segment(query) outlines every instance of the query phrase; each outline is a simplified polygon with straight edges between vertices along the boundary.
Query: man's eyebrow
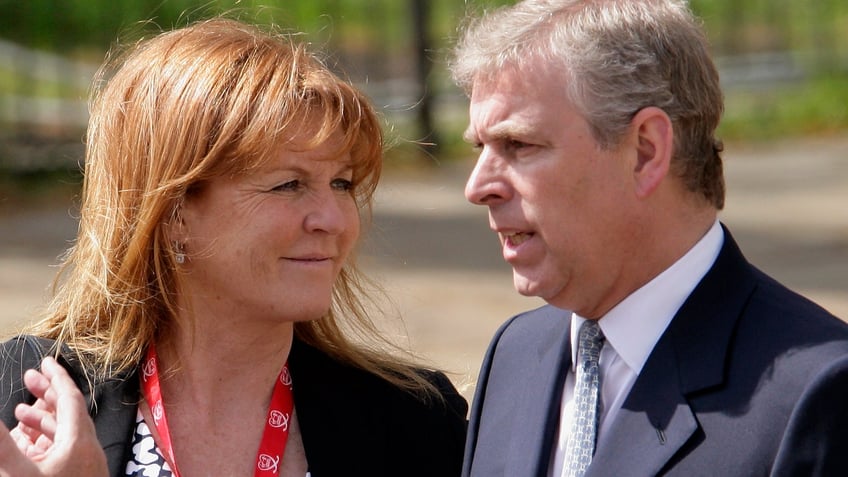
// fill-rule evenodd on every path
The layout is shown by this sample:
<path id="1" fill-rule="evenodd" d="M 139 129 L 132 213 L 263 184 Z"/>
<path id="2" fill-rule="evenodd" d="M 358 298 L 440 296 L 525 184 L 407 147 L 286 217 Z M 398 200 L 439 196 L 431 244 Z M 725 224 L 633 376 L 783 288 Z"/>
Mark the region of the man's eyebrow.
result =
<path id="1" fill-rule="evenodd" d="M 529 136 L 534 129 L 525 125 L 509 122 L 503 122 L 495 125 L 485 131 L 485 135 L 489 140 L 493 141 L 518 138 Z M 463 139 L 467 142 L 472 144 L 481 142 L 476 130 L 470 127 L 463 132 Z"/>

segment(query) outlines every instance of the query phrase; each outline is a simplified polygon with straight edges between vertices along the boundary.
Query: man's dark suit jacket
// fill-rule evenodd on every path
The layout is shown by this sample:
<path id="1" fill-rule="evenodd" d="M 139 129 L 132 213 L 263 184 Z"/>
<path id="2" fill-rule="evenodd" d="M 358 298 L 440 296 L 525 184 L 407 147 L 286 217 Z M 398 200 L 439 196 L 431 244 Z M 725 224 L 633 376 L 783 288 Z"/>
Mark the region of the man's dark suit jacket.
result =
<path id="1" fill-rule="evenodd" d="M 432 400 L 426 403 L 372 375 L 343 365 L 308 345 L 296 340 L 288 360 L 294 386 L 295 405 L 312 477 L 359 476 L 459 476 L 466 426 L 467 404 L 443 373 L 427 372 L 426 376 L 441 390 L 446 399 L 443 403 Z M 59 360 L 69 371 L 88 401 L 97 403 L 93 415 L 98 438 L 106 453 L 111 476 L 122 476 L 131 451 L 131 440 L 139 397 L 139 385 L 137 375 L 96 385 L 93 397 L 84 375 L 71 353 L 65 352 Z M 9 428 L 15 426 L 14 408 L 17 403 L 34 401 L 20 381 L 24 370 L 37 367 L 52 345 L 52 341 L 28 337 L 19 337 L 4 343 L 0 349 L 0 417 Z"/>
<path id="2" fill-rule="evenodd" d="M 586 476 L 627 477 L 663 475 L 686 476 L 848 476 L 848 326 L 818 306 L 790 291 L 750 265 L 725 229 L 725 241 L 716 262 L 681 307 L 651 353 L 621 409 L 600 442 Z M 463 475 L 477 477 L 547 477 L 555 444 L 564 379 L 571 362 L 569 333 L 571 312 L 546 306 L 512 318 L 497 332 L 484 359 L 470 418 Z"/>

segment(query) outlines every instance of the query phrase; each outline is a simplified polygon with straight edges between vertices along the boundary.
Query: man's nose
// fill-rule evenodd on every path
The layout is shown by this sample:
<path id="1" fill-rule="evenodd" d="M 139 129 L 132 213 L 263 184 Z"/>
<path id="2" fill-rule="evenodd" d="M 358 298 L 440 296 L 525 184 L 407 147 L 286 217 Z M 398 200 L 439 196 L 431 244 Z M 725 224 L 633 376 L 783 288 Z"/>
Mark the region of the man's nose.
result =
<path id="1" fill-rule="evenodd" d="M 509 186 L 505 174 L 505 167 L 502 161 L 488 149 L 484 147 L 466 184 L 465 193 L 467 200 L 475 204 L 491 206 L 509 199 Z"/>

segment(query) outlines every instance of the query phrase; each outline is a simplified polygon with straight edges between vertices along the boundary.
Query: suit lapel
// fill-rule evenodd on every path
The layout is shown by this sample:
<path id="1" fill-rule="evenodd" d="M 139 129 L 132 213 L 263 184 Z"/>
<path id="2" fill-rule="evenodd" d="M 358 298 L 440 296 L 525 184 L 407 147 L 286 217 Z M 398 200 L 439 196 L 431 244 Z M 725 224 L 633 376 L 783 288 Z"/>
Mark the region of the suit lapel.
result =
<path id="1" fill-rule="evenodd" d="M 675 361 L 675 354 L 668 340 L 661 340 L 650 357 L 651 366 L 646 365 L 607 433 L 603 436 L 586 476 L 633 475 L 657 475 L 664 465 L 698 428 L 696 419 L 680 389 Z"/>
<path id="2" fill-rule="evenodd" d="M 67 346 L 62 346 L 61 363 L 66 368 L 82 394 L 90 411 L 98 441 L 104 450 L 110 475 L 122 475 L 132 444 L 133 430 L 140 396 L 138 375 L 134 371 L 94 384 L 88 379 L 77 357 Z"/>
<path id="3" fill-rule="evenodd" d="M 132 372 L 129 376 L 113 379 L 106 383 L 101 383 L 93 394 L 88 386 L 80 387 L 87 402 L 96 402 L 95 412 L 92 417 L 98 439 L 106 455 L 110 475 L 119 475 L 124 472 L 131 443 L 139 399 L 138 376 Z"/>
<path id="4" fill-rule="evenodd" d="M 729 348 L 737 321 L 755 286 L 752 270 L 726 229 L 724 244 L 715 263 L 677 313 L 655 347 L 610 428 L 608 433 L 603 436 L 586 477 L 613 475 L 656 475 L 670 462 L 674 455 L 698 430 L 697 418 L 689 403 L 688 395 L 721 384 L 725 378 L 724 371 Z"/>
<path id="5" fill-rule="evenodd" d="M 519 398 L 515 407 L 514 424 L 510 432 L 514 432 L 504 475 L 546 476 L 554 440 L 559 424 L 560 411 L 565 372 L 571 364 L 570 325 L 570 313 L 564 331 L 548 334 L 537 348 L 537 364 L 521 382 L 526 384 L 518 393 Z M 563 313 L 561 309 L 554 313 Z M 552 321 L 557 318 L 549 317 Z"/>

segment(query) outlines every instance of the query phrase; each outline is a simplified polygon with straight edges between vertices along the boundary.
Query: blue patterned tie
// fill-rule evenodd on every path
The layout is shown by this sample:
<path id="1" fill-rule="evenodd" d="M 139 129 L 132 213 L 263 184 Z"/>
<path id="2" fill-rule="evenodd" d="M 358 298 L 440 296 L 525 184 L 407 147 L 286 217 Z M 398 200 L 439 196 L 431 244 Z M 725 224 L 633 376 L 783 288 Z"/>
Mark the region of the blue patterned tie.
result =
<path id="1" fill-rule="evenodd" d="M 587 320 L 582 325 L 579 334 L 578 365 L 576 369 L 576 376 L 573 403 L 574 414 L 569 432 L 562 475 L 569 477 L 580 477 L 585 473 L 593 457 L 596 441 L 599 414 L 598 410 L 600 382 L 599 375 L 599 357 L 604 338 L 603 334 L 596 320 Z"/>

